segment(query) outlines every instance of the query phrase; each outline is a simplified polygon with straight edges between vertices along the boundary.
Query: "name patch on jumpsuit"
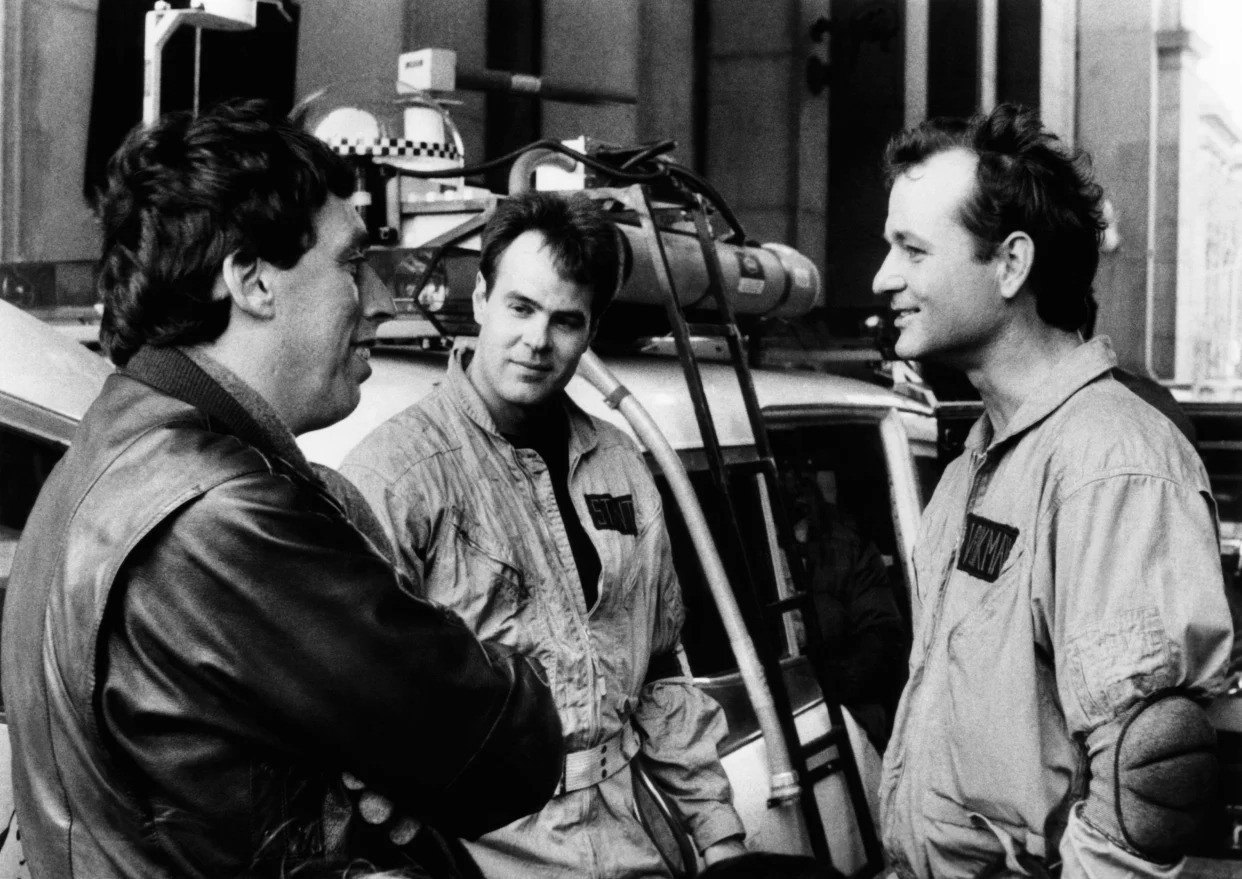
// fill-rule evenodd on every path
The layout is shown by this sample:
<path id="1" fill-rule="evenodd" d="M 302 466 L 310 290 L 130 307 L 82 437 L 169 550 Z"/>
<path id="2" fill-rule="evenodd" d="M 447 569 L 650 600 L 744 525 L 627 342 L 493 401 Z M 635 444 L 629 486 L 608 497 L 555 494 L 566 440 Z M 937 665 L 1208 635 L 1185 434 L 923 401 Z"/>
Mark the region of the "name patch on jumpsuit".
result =
<path id="1" fill-rule="evenodd" d="M 1019 534 L 1019 530 L 1011 526 L 995 522 L 973 514 L 967 514 L 964 537 L 958 554 L 958 569 L 987 582 L 995 582 Z"/>
<path id="2" fill-rule="evenodd" d="M 594 526 L 598 530 L 613 530 L 629 535 L 637 535 L 635 512 L 633 500 L 630 494 L 618 497 L 605 494 L 584 494 L 584 498 Z"/>

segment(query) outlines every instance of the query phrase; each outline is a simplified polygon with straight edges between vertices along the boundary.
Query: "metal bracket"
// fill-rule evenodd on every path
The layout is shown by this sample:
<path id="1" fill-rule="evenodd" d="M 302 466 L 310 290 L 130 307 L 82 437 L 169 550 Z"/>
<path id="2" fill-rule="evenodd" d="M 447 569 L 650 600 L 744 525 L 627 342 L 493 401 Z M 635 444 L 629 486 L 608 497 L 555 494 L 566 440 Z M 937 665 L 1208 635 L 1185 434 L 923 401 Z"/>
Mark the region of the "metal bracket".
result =
<path id="1" fill-rule="evenodd" d="M 161 0 L 146 14 L 144 38 L 144 69 L 143 126 L 151 126 L 160 115 L 162 60 L 164 48 L 174 32 L 183 24 L 195 27 L 199 32 L 196 36 L 194 102 L 197 111 L 201 55 L 201 30 L 241 31 L 255 28 L 257 0 L 192 0 L 191 8 L 173 10 L 165 0 Z"/>

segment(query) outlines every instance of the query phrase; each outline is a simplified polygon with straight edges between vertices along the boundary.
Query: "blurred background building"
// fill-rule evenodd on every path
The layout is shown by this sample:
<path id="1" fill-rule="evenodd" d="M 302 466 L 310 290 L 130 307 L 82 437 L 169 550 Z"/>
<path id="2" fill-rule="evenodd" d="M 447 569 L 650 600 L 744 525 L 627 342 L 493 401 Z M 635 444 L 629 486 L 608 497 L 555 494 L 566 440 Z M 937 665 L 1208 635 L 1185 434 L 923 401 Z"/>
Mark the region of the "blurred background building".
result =
<path id="1" fill-rule="evenodd" d="M 709 179 L 732 205 L 753 238 L 791 244 L 817 261 L 827 282 L 828 305 L 809 319 L 769 328 L 769 354 L 826 364 L 874 358 L 866 320 L 880 310 L 869 286 L 886 248 L 881 238 L 887 198 L 879 171 L 881 149 L 894 131 L 934 114 L 966 114 L 1007 100 L 1038 107 L 1049 127 L 1091 152 L 1115 218 L 1098 277 L 1099 332 L 1110 335 L 1127 367 L 1205 394 L 1242 397 L 1242 78 L 1242 4 L 1226 0 L 368 0 L 271 0 L 260 5 L 260 32 L 244 45 L 227 33 L 204 39 L 204 92 L 217 97 L 241 88 L 290 104 L 321 88 L 365 80 L 390 90 L 400 52 L 430 46 L 454 49 L 461 65 L 530 73 L 636 93 L 638 105 L 587 107 L 464 92 L 452 110 L 471 164 L 539 138 L 583 136 L 619 144 L 675 138 L 677 158 Z M 90 318 L 94 297 L 89 280 L 99 241 L 84 192 L 119 133 L 139 118 L 141 104 L 140 19 L 150 0 L 4 0 L 0 10 L 0 296 L 62 319 Z M 184 83 L 190 72 L 172 65 L 164 74 Z"/>

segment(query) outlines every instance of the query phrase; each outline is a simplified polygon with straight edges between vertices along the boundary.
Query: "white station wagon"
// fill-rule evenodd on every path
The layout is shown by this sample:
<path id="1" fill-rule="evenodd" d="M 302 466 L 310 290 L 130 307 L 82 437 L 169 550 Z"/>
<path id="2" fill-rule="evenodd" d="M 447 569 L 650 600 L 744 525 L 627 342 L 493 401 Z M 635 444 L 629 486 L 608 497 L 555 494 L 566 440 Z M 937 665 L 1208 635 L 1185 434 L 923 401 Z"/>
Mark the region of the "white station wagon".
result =
<path id="1" fill-rule="evenodd" d="M 922 503 L 919 472 L 929 487 L 935 465 L 936 435 L 932 410 L 925 404 L 865 382 L 815 372 L 755 370 L 752 377 L 783 484 L 833 483 L 839 507 L 878 550 L 901 606 L 908 606 L 910 547 Z M 70 442 L 75 427 L 112 369 L 102 358 L 26 313 L 0 302 L 0 590 L 6 586 L 14 548 L 42 482 Z M 810 842 L 797 805 L 770 802 L 767 743 L 674 501 L 666 501 L 675 559 L 689 610 L 684 642 L 693 673 L 724 707 L 731 728 L 723 756 L 752 849 L 809 854 Z M 847 711 L 835 728 L 804 649 L 801 622 L 793 614 L 776 625 L 780 669 L 798 737 L 811 751 L 803 784 L 811 784 L 833 863 L 846 874 L 879 867 L 873 831 L 880 756 Z M 358 410 L 343 422 L 300 438 L 310 459 L 336 466 L 353 445 L 383 420 L 424 396 L 443 377 L 446 353 L 392 345 L 378 348 Z M 606 363 L 652 415 L 687 470 L 696 492 L 709 498 L 711 477 L 681 367 L 675 358 L 639 356 Z M 755 486 L 757 451 L 733 371 L 728 365 L 702 364 L 705 389 L 739 506 L 759 511 Z M 26 875 L 12 806 L 7 733 L 0 731 L 0 879 Z M 568 392 L 586 411 L 633 431 L 585 381 L 575 377 Z M 653 831 L 694 870 L 675 820 L 663 822 L 653 813 Z M 745 540 L 767 541 L 771 532 L 771 514 L 757 512 L 743 519 Z M 726 570 L 735 570 L 738 548 L 717 540 Z M 857 766 L 862 796 L 851 796 L 848 769 Z M 668 483 L 652 463 L 662 491 Z M 706 502 L 709 523 L 715 514 Z"/>

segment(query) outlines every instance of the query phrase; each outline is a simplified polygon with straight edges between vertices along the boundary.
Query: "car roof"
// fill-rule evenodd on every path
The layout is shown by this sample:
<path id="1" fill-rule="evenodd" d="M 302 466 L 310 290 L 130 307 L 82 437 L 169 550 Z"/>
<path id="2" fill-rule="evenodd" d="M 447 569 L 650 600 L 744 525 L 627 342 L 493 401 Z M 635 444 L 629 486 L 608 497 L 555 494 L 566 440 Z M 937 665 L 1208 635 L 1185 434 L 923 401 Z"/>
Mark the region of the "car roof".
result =
<path id="1" fill-rule="evenodd" d="M 303 435 L 298 441 L 311 460 L 337 467 L 348 451 L 384 421 L 420 399 L 442 380 L 447 363 L 446 353 L 386 346 L 376 349 L 371 360 L 373 375 L 362 387 L 362 402 L 351 416 L 334 426 Z M 853 379 L 811 371 L 751 370 L 759 406 L 770 420 L 849 414 L 877 415 L 894 410 L 931 416 L 930 408 L 879 386 Z M 701 450 L 702 442 L 680 363 L 676 358 L 637 356 L 605 359 L 605 364 L 649 412 L 676 451 Z M 753 439 L 734 370 L 725 363 L 700 363 L 706 396 L 722 447 L 752 446 Z M 635 436 L 622 415 L 606 405 L 600 394 L 576 376 L 566 389 L 573 400 L 587 412 Z"/>
<path id="2" fill-rule="evenodd" d="M 68 442 L 74 428 L 98 394 L 112 367 L 107 361 L 42 321 L 8 303 L 0 302 L 0 415 L 5 423 L 42 437 L 62 442 Z"/>
<path id="3" fill-rule="evenodd" d="M 112 370 L 112 365 L 65 334 L 8 303 L 0 302 L 0 414 L 5 422 L 49 439 L 66 443 Z M 448 353 L 396 345 L 377 348 L 372 357 L 373 376 L 362 387 L 362 401 L 350 418 L 328 428 L 303 435 L 298 442 L 311 460 L 336 467 L 353 447 L 381 423 L 424 397 L 443 379 Z M 758 399 L 768 421 L 835 415 L 868 414 L 871 418 L 891 410 L 930 416 L 930 408 L 875 384 L 819 372 L 758 369 L 751 372 Z M 646 408 L 676 451 L 694 451 L 703 447 L 679 360 L 671 356 L 606 357 L 605 364 Z M 753 440 L 734 370 L 727 364 L 704 362 L 699 365 L 721 446 L 752 447 Z M 567 388 L 570 395 L 585 411 L 634 435 L 621 413 L 607 407 L 600 394 L 576 376 Z"/>

